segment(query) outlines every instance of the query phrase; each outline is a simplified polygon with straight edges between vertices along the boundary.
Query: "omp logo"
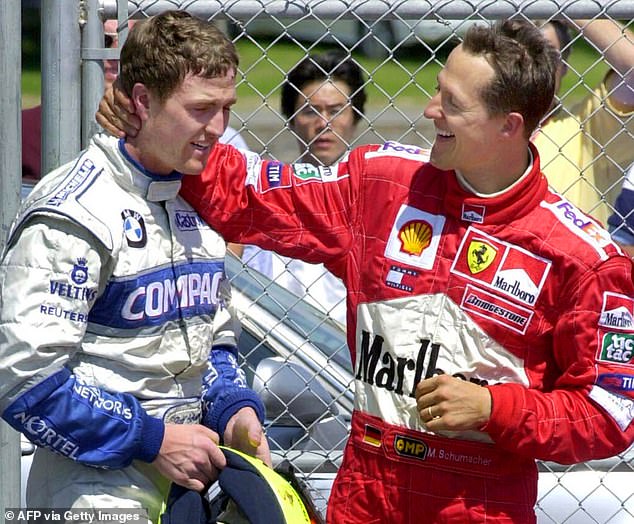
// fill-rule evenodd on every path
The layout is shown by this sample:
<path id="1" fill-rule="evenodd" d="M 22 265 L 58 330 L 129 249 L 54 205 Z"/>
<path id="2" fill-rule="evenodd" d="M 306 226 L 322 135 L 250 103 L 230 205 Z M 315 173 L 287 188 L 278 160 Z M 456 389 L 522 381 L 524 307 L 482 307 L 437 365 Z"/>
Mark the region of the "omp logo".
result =
<path id="1" fill-rule="evenodd" d="M 394 441 L 394 448 L 397 454 L 407 457 L 423 460 L 427 457 L 428 447 L 425 442 L 405 436 L 400 435 L 396 435 Z"/>
<path id="2" fill-rule="evenodd" d="M 182 231 L 189 231 L 205 229 L 209 229 L 209 227 L 198 215 L 195 211 L 183 210 L 176 210 L 174 215 L 177 228 Z"/>
<path id="3" fill-rule="evenodd" d="M 626 365 L 634 363 L 634 335 L 630 334 L 622 334 L 610 332 L 603 336 L 599 359 L 603 361 Z"/>
<path id="4" fill-rule="evenodd" d="M 462 241 L 451 268 L 451 272 L 462 276 L 530 306 L 535 304 L 544 285 L 552 264 L 550 260 L 545 259 L 513 244 L 499 240 L 484 233 L 471 226 Z"/>
<path id="5" fill-rule="evenodd" d="M 602 309 L 598 324 L 603 327 L 631 332 L 634 331 L 634 300 L 627 296 L 611 292 L 604 292 Z"/>

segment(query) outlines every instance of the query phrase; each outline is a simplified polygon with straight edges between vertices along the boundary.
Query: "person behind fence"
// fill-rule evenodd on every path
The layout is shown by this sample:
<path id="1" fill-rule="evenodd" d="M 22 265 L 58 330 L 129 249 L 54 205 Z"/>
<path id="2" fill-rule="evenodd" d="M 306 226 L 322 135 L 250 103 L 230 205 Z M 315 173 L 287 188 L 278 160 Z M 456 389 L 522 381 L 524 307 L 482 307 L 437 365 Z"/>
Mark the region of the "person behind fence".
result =
<path id="1" fill-rule="evenodd" d="M 452 50 L 437 79 L 437 90 L 423 111 L 437 131 L 431 150 L 392 141 L 356 148 L 333 166 L 284 165 L 216 144 L 201 177 L 185 177 L 181 192 L 207 222 L 230 241 L 252 243 L 294 258 L 323 264 L 346 283 L 348 312 L 347 338 L 354 366 L 355 402 L 350 435 L 328 504 L 329 523 L 392 523 L 536 522 L 537 459 L 569 464 L 613 456 L 634 442 L 634 362 L 624 344 L 634 332 L 634 266 L 599 223 L 547 187 L 538 151 L 529 138 L 552 104 L 559 54 L 530 21 L 508 20 L 469 28 L 462 43 Z"/>
<path id="2" fill-rule="evenodd" d="M 540 26 L 548 40 L 561 51 L 563 59 L 557 71 L 557 89 L 568 69 L 566 62 L 572 47 L 571 29 L 578 30 L 593 48 L 601 52 L 610 68 L 599 85 L 588 89 L 588 94 L 571 107 L 566 107 L 564 100 L 555 99 L 552 114 L 532 139 L 540 151 L 543 171 L 552 187 L 584 211 L 590 214 L 605 225 L 614 208 L 614 204 L 620 188 L 624 171 L 634 160 L 634 33 L 620 23 L 610 19 L 573 21 L 552 20 Z"/>
<path id="3" fill-rule="evenodd" d="M 281 88 L 281 110 L 287 121 L 287 125 L 296 137 L 300 156 L 296 162 L 328 166 L 338 162 L 348 150 L 355 137 L 358 124 L 364 114 L 366 95 L 364 87 L 365 81 L 361 68 L 352 58 L 340 51 L 330 51 L 319 54 L 311 54 L 290 70 Z M 299 296 L 304 296 L 308 302 L 325 311 L 333 318 L 342 324 L 346 322 L 345 288 L 341 280 L 333 275 L 321 264 L 311 264 L 279 255 L 247 244 L 242 255 L 243 261 Z"/>
<path id="4" fill-rule="evenodd" d="M 608 222 L 609 226 L 609 230 L 614 241 L 618 243 L 630 256 L 634 257 L 634 164 L 632 164 L 627 171 L 625 177 L 620 193 L 616 200 L 614 213 L 609 218 Z"/>
<path id="5" fill-rule="evenodd" d="M 209 484 L 226 462 L 219 441 L 270 462 L 267 443 L 262 431 L 263 405 L 237 365 L 236 322 L 230 308 L 230 291 L 224 275 L 225 243 L 178 194 L 184 175 L 198 175 L 226 126 L 231 106 L 235 100 L 235 76 L 239 60 L 232 43 L 212 25 L 180 12 L 168 11 L 135 25 L 121 52 L 121 82 L 143 121 L 137 137 L 123 140 L 98 134 L 77 158 L 49 174 L 36 186 L 14 221 L 0 268 L 0 411 L 3 419 L 37 445 L 27 488 L 27 504 L 39 508 L 113 508 L 147 510 L 150 521 L 156 523 L 171 481 L 198 491 Z"/>

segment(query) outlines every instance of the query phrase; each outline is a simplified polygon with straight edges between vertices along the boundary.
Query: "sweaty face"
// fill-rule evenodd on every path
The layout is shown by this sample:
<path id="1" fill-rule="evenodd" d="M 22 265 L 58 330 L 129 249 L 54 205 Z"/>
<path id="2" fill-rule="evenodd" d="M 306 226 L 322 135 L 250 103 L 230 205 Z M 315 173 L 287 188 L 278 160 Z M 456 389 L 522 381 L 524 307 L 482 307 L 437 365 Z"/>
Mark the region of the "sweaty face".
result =
<path id="1" fill-rule="evenodd" d="M 470 182 L 476 182 L 480 176 L 490 174 L 497 161 L 496 156 L 499 146 L 499 134 L 505 117 L 490 115 L 480 96 L 481 89 L 491 81 L 495 73 L 484 57 L 469 54 L 459 45 L 451 52 L 444 67 L 438 76 L 437 92 L 430 101 L 424 112 L 425 117 L 433 120 L 436 131 L 435 139 L 431 152 L 431 163 L 440 169 L 460 171 Z"/>
<path id="2" fill-rule="evenodd" d="M 200 174 L 212 149 L 227 126 L 231 107 L 236 102 L 235 81 L 235 73 L 232 71 L 223 76 L 209 79 L 196 76 L 188 75 L 181 84 L 162 104 L 157 97 L 148 92 L 147 109 L 141 117 L 143 122 L 138 138 L 134 143 L 138 159 L 145 168 L 158 174 L 168 174 L 175 170 L 185 174 Z"/>
<path id="3" fill-rule="evenodd" d="M 308 153 L 302 155 L 302 161 L 330 165 L 336 162 L 347 150 L 354 136 L 356 128 L 353 109 L 350 103 L 350 87 L 343 81 L 324 81 L 320 80 L 306 84 L 298 95 L 295 108 L 296 114 L 291 123 L 290 128 L 297 136 L 300 151 Z"/>

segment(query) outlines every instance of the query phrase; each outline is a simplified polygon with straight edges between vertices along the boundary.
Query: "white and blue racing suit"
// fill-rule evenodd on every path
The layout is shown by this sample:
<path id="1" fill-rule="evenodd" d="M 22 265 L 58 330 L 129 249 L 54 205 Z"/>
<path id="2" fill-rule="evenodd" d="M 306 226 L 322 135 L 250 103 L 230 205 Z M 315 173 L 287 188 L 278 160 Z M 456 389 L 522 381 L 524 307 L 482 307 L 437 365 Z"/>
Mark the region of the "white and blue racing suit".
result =
<path id="1" fill-rule="evenodd" d="M 150 174 L 128 156 L 120 140 L 99 135 L 76 160 L 52 172 L 38 184 L 24 204 L 12 228 L 0 268 L 0 412 L 4 420 L 38 446 L 29 478 L 27 502 L 30 507 L 148 508 L 151 521 L 156 519 L 168 486 L 166 481 L 150 464 L 156 457 L 162 442 L 165 423 L 203 423 L 221 435 L 230 417 L 241 407 L 251 406 L 263 421 L 263 406 L 237 365 L 236 322 L 228 307 L 229 287 L 224 274 L 225 243 L 178 194 L 182 174 L 159 176 Z"/>

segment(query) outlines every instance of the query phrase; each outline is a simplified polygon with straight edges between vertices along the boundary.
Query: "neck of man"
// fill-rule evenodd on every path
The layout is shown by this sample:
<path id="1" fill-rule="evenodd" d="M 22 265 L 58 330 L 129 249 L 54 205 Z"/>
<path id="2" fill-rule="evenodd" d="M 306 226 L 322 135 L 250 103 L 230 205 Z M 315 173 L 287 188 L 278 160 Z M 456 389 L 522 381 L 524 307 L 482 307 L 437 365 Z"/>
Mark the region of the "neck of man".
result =
<path id="1" fill-rule="evenodd" d="M 493 196 L 508 189 L 525 175 L 534 162 L 527 143 L 521 146 L 507 149 L 486 165 L 473 170 L 463 171 L 458 171 L 458 177 L 464 187 L 479 196 Z"/>

